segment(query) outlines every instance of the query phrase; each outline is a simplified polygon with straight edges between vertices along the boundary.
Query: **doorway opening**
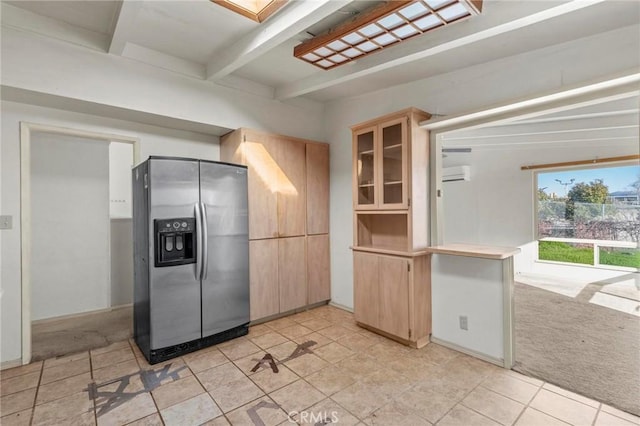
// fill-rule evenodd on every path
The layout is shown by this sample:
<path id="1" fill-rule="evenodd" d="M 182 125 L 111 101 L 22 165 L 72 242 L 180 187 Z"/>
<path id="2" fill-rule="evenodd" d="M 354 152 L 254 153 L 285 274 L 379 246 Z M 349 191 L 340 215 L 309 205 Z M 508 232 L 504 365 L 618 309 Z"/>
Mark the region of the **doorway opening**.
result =
<path id="1" fill-rule="evenodd" d="M 130 171 L 138 150 L 137 138 L 26 123 L 21 123 L 22 293 L 22 360 L 24 365 L 33 360 L 48 358 L 106 345 L 113 341 L 128 337 L 131 333 L 132 272 L 130 179 Z"/>

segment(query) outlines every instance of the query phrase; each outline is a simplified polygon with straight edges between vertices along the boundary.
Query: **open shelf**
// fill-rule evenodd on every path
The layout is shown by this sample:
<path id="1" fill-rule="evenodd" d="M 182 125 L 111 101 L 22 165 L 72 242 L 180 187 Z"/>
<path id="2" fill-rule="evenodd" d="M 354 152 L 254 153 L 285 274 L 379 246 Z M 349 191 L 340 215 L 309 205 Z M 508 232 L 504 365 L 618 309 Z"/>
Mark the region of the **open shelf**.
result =
<path id="1" fill-rule="evenodd" d="M 356 246 L 366 248 L 379 249 L 406 252 L 408 249 L 408 213 L 358 213 L 356 221 Z"/>

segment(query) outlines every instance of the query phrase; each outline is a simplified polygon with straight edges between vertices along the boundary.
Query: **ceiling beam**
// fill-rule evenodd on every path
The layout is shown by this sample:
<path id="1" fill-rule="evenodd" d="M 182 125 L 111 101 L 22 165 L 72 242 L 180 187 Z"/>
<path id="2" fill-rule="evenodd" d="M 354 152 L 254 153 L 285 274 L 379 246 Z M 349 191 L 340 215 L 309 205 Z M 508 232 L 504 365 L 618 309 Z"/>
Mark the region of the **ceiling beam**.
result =
<path id="1" fill-rule="evenodd" d="M 471 19 L 466 22 L 465 35 L 448 40 L 442 35 L 455 28 L 455 25 L 430 33 L 431 37 L 415 37 L 402 43 L 394 48 L 384 49 L 376 54 L 363 58 L 343 67 L 339 67 L 329 71 L 316 73 L 306 78 L 283 85 L 276 89 L 276 98 L 282 100 L 300 96 L 354 80 L 369 75 L 428 58 L 444 52 L 471 44 L 479 41 L 498 36 L 573 12 L 602 2 L 605 0 L 573 0 L 554 7 L 548 7 L 546 2 L 526 2 L 527 7 L 533 7 L 539 9 L 522 13 L 523 9 L 522 4 L 518 2 L 513 9 L 513 19 L 505 20 L 502 15 L 496 17 L 488 14 Z M 502 8 L 511 7 L 508 1 Z"/>
<path id="2" fill-rule="evenodd" d="M 351 0 L 316 0 L 314 1 L 294 1 L 277 14 L 229 47 L 213 54 L 207 65 L 207 79 L 214 81 L 221 79 L 277 46 L 301 32 L 313 24 L 330 15 L 351 2 Z"/>
<path id="3" fill-rule="evenodd" d="M 122 0 L 120 6 L 118 16 L 116 20 L 111 40 L 108 51 L 111 54 L 122 55 L 128 39 L 128 36 L 134 27 L 137 14 L 142 5 L 143 1 L 129 0 Z"/>

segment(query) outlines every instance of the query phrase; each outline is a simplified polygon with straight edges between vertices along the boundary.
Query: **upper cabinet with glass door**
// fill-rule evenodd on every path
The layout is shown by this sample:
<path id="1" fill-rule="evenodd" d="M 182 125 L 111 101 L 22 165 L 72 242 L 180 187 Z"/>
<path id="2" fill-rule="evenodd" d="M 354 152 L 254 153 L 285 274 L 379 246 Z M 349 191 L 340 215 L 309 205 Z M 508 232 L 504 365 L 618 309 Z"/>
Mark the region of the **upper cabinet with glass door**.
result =
<path id="1" fill-rule="evenodd" d="M 412 143 L 419 143 L 423 149 L 419 149 L 419 155 L 427 155 L 426 148 L 427 140 L 411 141 L 420 121 L 428 119 L 430 114 L 412 108 L 352 127 L 353 134 L 354 210 L 405 210 L 409 208 L 411 201 L 411 191 L 412 161 L 411 157 Z"/>
<path id="2" fill-rule="evenodd" d="M 407 158 L 407 119 L 403 117 L 379 124 L 379 149 L 380 155 L 379 166 L 379 174 L 381 179 L 379 208 L 398 209 L 408 208 L 407 195 Z"/>
<path id="3" fill-rule="evenodd" d="M 354 198 L 354 203 L 358 206 L 364 209 L 371 208 L 376 208 L 378 199 L 376 187 L 377 179 L 377 163 L 378 155 L 376 147 L 377 133 L 377 126 L 365 128 L 354 133 L 354 151 L 353 155 L 354 161 L 354 185 L 355 189 Z"/>

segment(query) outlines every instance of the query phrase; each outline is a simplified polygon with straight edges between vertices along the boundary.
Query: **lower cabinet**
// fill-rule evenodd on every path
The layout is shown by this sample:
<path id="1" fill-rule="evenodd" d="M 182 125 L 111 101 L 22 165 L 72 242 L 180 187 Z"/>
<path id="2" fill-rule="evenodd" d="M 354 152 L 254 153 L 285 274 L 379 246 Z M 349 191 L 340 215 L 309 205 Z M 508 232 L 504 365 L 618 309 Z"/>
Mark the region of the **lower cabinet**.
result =
<path id="1" fill-rule="evenodd" d="M 250 320 L 254 321 L 331 299 L 330 275 L 329 234 L 324 234 L 310 236 L 250 240 Z"/>
<path id="2" fill-rule="evenodd" d="M 252 321 L 280 313 L 279 287 L 278 276 L 278 239 L 265 239 L 263 240 L 252 240 L 249 242 L 250 258 L 250 320 Z"/>
<path id="3" fill-rule="evenodd" d="M 379 256 L 365 253 L 354 252 L 354 315 L 357 322 L 377 328 L 379 328 L 379 307 L 380 303 L 379 290 Z"/>
<path id="4" fill-rule="evenodd" d="M 427 255 L 412 257 L 394 256 L 354 251 L 354 312 L 356 321 L 362 325 L 402 342 L 421 348 L 428 343 L 431 330 L 430 266 Z"/>
<path id="5" fill-rule="evenodd" d="M 379 275 L 378 292 L 380 301 L 379 308 L 379 329 L 398 337 L 409 340 L 411 334 L 409 320 L 409 288 L 412 283 L 410 283 L 409 270 L 413 263 L 411 259 L 394 257 L 378 256 Z"/>
<path id="6" fill-rule="evenodd" d="M 305 237 L 278 238 L 278 261 L 280 301 L 280 312 L 284 312 L 305 306 L 307 303 L 307 275 L 306 258 Z"/>
<path id="7" fill-rule="evenodd" d="M 329 234 L 322 234 L 320 235 L 313 235 L 307 236 L 307 304 L 313 304 L 329 300 L 331 297 L 330 278 L 330 259 Z"/>

